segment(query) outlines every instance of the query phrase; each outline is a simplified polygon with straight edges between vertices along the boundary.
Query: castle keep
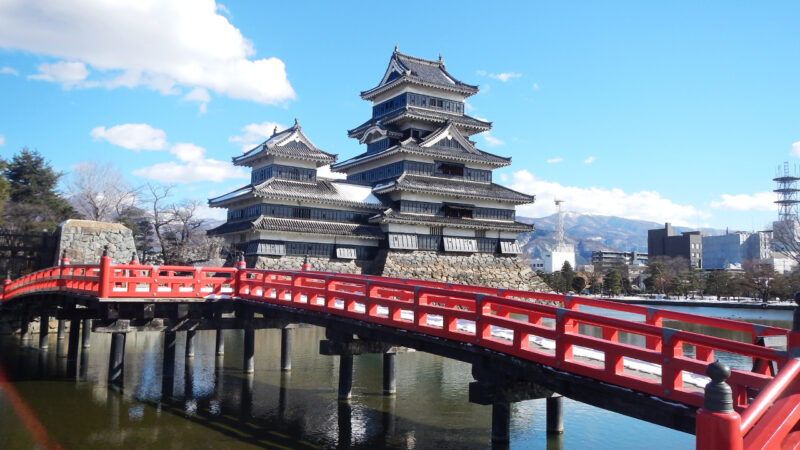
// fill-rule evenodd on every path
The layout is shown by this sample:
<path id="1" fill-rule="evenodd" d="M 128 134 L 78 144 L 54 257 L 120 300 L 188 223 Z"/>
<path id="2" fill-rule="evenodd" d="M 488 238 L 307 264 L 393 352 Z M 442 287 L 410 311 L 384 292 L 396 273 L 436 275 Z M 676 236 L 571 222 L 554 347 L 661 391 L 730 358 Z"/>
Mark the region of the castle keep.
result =
<path id="1" fill-rule="evenodd" d="M 251 184 L 209 201 L 210 206 L 228 208 L 228 221 L 209 233 L 220 235 L 245 253 L 249 267 L 297 270 L 307 254 L 313 270 L 419 278 L 526 289 L 541 288 L 540 281 L 518 256 L 522 252 L 515 235 L 532 230 L 532 226 L 515 221 L 515 205 L 534 202 L 534 197 L 492 183 L 492 170 L 509 165 L 511 160 L 478 149 L 471 136 L 490 129 L 492 124 L 464 114 L 465 99 L 478 92 L 478 87 L 461 82 L 448 73 L 442 60 L 427 60 L 403 54 L 395 49 L 379 85 L 361 93 L 362 99 L 372 102 L 372 117 L 347 133 L 367 148 L 363 153 L 344 161 L 316 147 L 296 122 L 291 128 L 277 133 L 255 148 L 233 159 L 233 164 L 251 168 Z M 330 164 L 332 171 L 346 174 L 346 181 L 318 178 L 317 168 Z"/>

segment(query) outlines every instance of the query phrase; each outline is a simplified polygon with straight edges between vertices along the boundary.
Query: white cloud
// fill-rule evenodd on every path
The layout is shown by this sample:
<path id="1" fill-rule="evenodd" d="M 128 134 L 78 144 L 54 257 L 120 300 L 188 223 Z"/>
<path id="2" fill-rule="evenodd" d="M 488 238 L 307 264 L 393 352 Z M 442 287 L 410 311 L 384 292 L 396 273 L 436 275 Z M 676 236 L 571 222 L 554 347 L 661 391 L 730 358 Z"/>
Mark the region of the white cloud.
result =
<path id="1" fill-rule="evenodd" d="M 539 87 L 538 83 L 534 82 L 532 86 L 534 90 L 538 90 L 539 88 Z"/>
<path id="2" fill-rule="evenodd" d="M 791 155 L 796 157 L 800 158 L 800 142 L 796 142 L 792 144 L 792 146 Z"/>
<path id="3" fill-rule="evenodd" d="M 251 149 L 273 135 L 276 129 L 279 132 L 287 128 L 287 127 L 279 123 L 267 121 L 259 124 L 255 123 L 249 124 L 240 129 L 245 133 L 241 135 L 229 137 L 227 141 L 241 144 L 243 152 Z"/>
<path id="4" fill-rule="evenodd" d="M 509 72 L 505 72 L 507 73 L 503 73 L 495 74 L 493 73 L 489 75 L 489 77 L 495 79 L 499 80 L 504 83 L 509 81 L 512 79 L 521 77 L 521 73 Z"/>
<path id="5" fill-rule="evenodd" d="M 1 68 L 0 69 L 0 74 L 19 75 L 19 72 L 13 68 L 11 67 L 5 66 Z"/>
<path id="6" fill-rule="evenodd" d="M 592 163 L 597 159 L 593 156 L 590 156 L 583 160 L 583 162 L 586 164 L 590 164 Z"/>
<path id="7" fill-rule="evenodd" d="M 84 86 L 104 86 L 108 88 L 145 86 L 165 94 L 176 94 L 182 88 L 191 89 L 200 88 L 235 99 L 244 99 L 267 104 L 279 104 L 295 98 L 295 94 L 287 78 L 284 63 L 276 58 L 253 59 L 255 51 L 251 42 L 218 11 L 223 10 L 212 0 L 148 0 L 121 2 L 98 0 L 51 2 L 44 0 L 13 0 L 0 2 L 0 47 L 54 57 L 61 61 L 40 66 L 40 73 L 33 78 L 77 86 L 86 80 L 92 69 L 106 76 Z"/>
<path id="8" fill-rule="evenodd" d="M 485 141 L 487 146 L 492 147 L 500 146 L 505 144 L 506 143 L 502 140 L 497 138 L 491 135 L 489 131 L 486 131 L 479 134 L 483 137 Z"/>
<path id="9" fill-rule="evenodd" d="M 5 137 L 2 135 L 0 135 L 0 147 L 5 145 Z"/>
<path id="10" fill-rule="evenodd" d="M 707 218 L 711 215 L 690 205 L 681 205 L 663 197 L 656 191 L 642 191 L 627 193 L 618 188 L 607 189 L 595 187 L 582 188 L 571 186 L 564 186 L 558 183 L 539 179 L 525 169 L 514 173 L 511 188 L 523 192 L 536 195 L 536 203 L 517 207 L 518 214 L 530 217 L 540 217 L 554 213 L 556 210 L 552 200 L 557 198 L 565 201 L 567 210 L 583 213 L 618 216 L 634 219 L 655 221 L 660 223 L 669 222 L 683 226 L 696 223 L 699 218 Z"/>
<path id="11" fill-rule="evenodd" d="M 548 164 L 559 163 L 563 161 L 563 158 L 561 157 L 557 157 L 555 158 L 554 158 L 546 160 L 546 161 Z"/>
<path id="12" fill-rule="evenodd" d="M 183 100 L 188 101 L 195 101 L 200 103 L 200 113 L 205 114 L 207 111 L 207 104 L 210 100 L 210 96 L 207 90 L 204 88 L 197 87 L 188 93 L 183 97 Z"/>
<path id="13" fill-rule="evenodd" d="M 709 204 L 713 208 L 732 211 L 775 211 L 776 207 L 775 203 L 776 197 L 775 193 L 767 191 L 753 194 L 738 194 L 734 195 L 726 194 L 722 194 L 720 200 L 713 201 Z"/>
<path id="14" fill-rule="evenodd" d="M 114 145 L 133 150 L 162 150 L 167 148 L 166 133 L 162 130 L 153 128 L 147 124 L 122 124 L 107 129 L 103 126 L 97 127 L 91 130 L 90 135 L 98 140 L 105 140 Z"/>
<path id="15" fill-rule="evenodd" d="M 64 61 L 51 64 L 44 63 L 38 66 L 39 73 L 27 76 L 30 79 L 59 83 L 66 89 L 74 87 L 95 87 L 99 83 L 86 80 L 90 73 L 85 64 L 81 62 L 69 62 Z"/>
<path id="16" fill-rule="evenodd" d="M 188 183 L 209 181 L 214 182 L 222 182 L 228 179 L 248 179 L 248 174 L 241 168 L 235 167 L 229 162 L 221 161 L 205 157 L 206 149 L 190 143 L 178 143 L 170 148 L 170 153 L 176 156 L 179 162 L 173 161 L 158 164 L 133 171 L 135 175 L 165 183 Z"/>

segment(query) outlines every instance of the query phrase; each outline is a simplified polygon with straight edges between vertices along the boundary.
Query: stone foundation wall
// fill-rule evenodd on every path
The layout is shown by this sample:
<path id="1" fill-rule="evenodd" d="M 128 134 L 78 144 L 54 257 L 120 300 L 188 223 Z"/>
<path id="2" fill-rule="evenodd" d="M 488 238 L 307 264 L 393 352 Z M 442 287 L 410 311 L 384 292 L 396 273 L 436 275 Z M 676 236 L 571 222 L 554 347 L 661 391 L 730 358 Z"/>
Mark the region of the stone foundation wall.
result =
<path id="1" fill-rule="evenodd" d="M 357 261 L 309 257 L 310 270 L 317 271 L 354 274 L 368 274 L 399 278 L 411 278 L 452 283 L 477 285 L 501 288 L 535 291 L 551 291 L 548 287 L 522 259 L 514 255 L 504 256 L 483 253 L 461 254 L 427 251 L 411 251 L 381 250 L 374 261 Z M 247 266 L 259 269 L 286 270 L 300 271 L 305 258 L 296 256 L 259 256 L 246 258 Z"/>
<path id="2" fill-rule="evenodd" d="M 466 254 L 460 255 L 449 253 L 426 251 L 391 251 L 386 254 L 386 258 L 382 272 L 383 277 L 412 278 L 462 284 L 478 285 L 499 288 L 535 291 L 550 291 L 548 287 L 522 259 L 516 256 L 504 256 L 481 253 Z"/>
<path id="3" fill-rule="evenodd" d="M 73 264 L 95 264 L 100 262 L 104 247 L 108 245 L 109 255 L 114 263 L 126 263 L 130 261 L 133 253 L 136 251 L 132 231 L 122 224 L 70 219 L 58 226 L 58 239 L 55 264 L 59 263 L 64 250 L 66 250 L 66 255 Z"/>
<path id="4" fill-rule="evenodd" d="M 316 271 L 355 274 L 372 273 L 373 261 L 362 261 L 313 257 L 309 257 L 308 262 L 310 266 L 310 270 Z M 300 271 L 304 262 L 304 257 L 296 256 L 260 256 L 256 257 L 246 257 L 247 267 L 259 269 Z"/>

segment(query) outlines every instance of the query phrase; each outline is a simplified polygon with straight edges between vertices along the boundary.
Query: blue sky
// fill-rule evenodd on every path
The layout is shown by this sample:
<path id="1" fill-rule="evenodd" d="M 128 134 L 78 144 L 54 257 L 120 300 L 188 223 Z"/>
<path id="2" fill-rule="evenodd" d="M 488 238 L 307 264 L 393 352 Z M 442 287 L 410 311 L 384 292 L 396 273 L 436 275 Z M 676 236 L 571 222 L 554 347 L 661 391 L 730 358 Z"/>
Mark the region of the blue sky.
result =
<path id="1" fill-rule="evenodd" d="M 345 159 L 364 151 L 345 131 L 366 121 L 372 109 L 358 94 L 379 82 L 395 44 L 405 53 L 432 59 L 441 53 L 450 73 L 465 82 L 481 85 L 481 92 L 468 100 L 468 114 L 494 122 L 491 133 L 475 137 L 481 149 L 513 158 L 511 166 L 495 172 L 497 182 L 537 195 L 537 203 L 519 208 L 520 213 L 533 217 L 554 213 L 553 198 L 565 199 L 567 210 L 622 216 L 685 225 L 748 230 L 765 228 L 776 216 L 772 179 L 778 165 L 787 160 L 793 168 L 800 156 L 800 35 L 796 32 L 800 6 L 792 2 L 747 3 L 741 2 L 469 2 L 315 2 L 161 1 L 107 2 L 99 0 L 49 3 L 35 0 L 0 0 L 0 156 L 7 158 L 24 146 L 38 150 L 68 176 L 74 166 L 84 161 L 111 162 L 135 185 L 150 181 L 176 183 L 176 199 L 215 197 L 247 182 L 246 173 L 228 163 L 246 145 L 259 143 L 275 125 L 290 126 L 296 117 L 314 144 Z"/>

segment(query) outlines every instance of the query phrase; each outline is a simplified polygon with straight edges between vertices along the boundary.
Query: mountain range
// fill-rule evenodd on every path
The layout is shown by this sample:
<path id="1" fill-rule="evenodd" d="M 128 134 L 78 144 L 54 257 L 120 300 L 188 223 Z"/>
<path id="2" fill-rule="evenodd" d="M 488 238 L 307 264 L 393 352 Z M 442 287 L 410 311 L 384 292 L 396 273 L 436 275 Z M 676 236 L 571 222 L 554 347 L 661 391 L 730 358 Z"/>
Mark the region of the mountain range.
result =
<path id="1" fill-rule="evenodd" d="M 663 223 L 592 214 L 584 214 L 572 212 L 563 212 L 564 222 L 565 241 L 574 245 L 576 252 L 576 264 L 590 264 L 592 251 L 603 250 L 632 251 L 647 252 L 647 230 L 665 227 Z M 517 217 L 518 221 L 535 224 L 534 232 L 519 234 L 518 239 L 526 254 L 535 259 L 540 257 L 555 245 L 556 239 L 557 213 L 549 216 L 539 218 Z M 725 231 L 709 228 L 699 229 L 711 235 L 721 235 Z M 677 233 L 695 230 L 687 227 L 674 227 Z"/>

